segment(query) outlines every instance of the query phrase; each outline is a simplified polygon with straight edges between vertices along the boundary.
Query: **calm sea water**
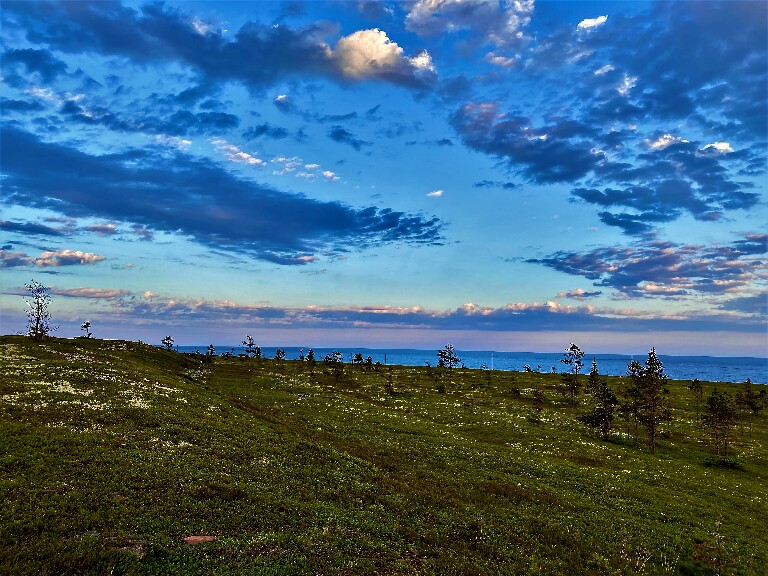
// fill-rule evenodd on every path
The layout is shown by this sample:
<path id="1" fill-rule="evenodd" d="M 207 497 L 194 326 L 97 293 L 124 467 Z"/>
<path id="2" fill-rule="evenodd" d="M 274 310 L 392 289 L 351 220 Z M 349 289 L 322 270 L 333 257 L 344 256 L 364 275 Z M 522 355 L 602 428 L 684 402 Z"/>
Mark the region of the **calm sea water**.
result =
<path id="1" fill-rule="evenodd" d="M 703 381 L 742 382 L 749 378 L 753 383 L 768 383 L 768 358 L 689 356 L 660 356 L 666 373 L 670 379 L 689 380 L 696 378 Z M 553 367 L 558 372 L 563 371 L 564 366 L 560 361 L 563 357 L 563 353 L 456 351 L 466 368 L 477 369 L 483 367 L 511 371 L 522 371 L 525 365 L 542 372 L 551 372 Z M 371 356 L 374 362 L 399 365 L 424 366 L 427 362 L 433 366 L 437 363 L 436 350 L 392 349 L 338 348 L 344 355 L 345 361 L 349 361 L 355 353 L 360 352 L 364 357 Z M 625 374 L 627 365 L 633 358 L 643 363 L 647 357 L 643 355 L 633 356 L 610 354 L 585 355 L 585 373 L 589 373 L 592 357 L 596 358 L 600 374 L 621 376 Z M 242 347 L 216 346 L 216 355 L 233 350 L 235 354 L 245 352 Z M 298 359 L 301 348 L 284 348 L 287 359 Z M 207 346 L 181 346 L 177 349 L 182 352 L 206 351 Z M 335 349 L 314 348 L 315 355 L 318 361 Z M 276 347 L 262 347 L 262 355 L 267 358 L 274 358 Z"/>

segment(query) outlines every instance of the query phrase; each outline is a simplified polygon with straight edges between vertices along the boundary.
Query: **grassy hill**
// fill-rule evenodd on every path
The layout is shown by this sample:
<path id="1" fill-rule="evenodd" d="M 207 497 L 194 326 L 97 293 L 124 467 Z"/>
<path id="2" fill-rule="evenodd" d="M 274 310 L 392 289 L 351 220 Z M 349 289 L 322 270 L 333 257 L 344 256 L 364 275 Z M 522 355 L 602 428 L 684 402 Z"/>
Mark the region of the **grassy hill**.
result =
<path id="1" fill-rule="evenodd" d="M 739 465 L 720 466 L 696 417 L 688 382 L 670 382 L 673 415 L 654 454 L 620 419 L 608 441 L 600 438 L 576 418 L 590 411 L 586 397 L 573 409 L 558 392 L 558 375 L 398 367 L 367 371 L 347 365 L 339 379 L 319 363 L 313 375 L 305 363 L 216 357 L 210 362 L 132 342 L 52 339 L 39 344 L 22 337 L 0 337 L 0 574 L 708 574 L 768 574 L 768 409 L 733 434 Z M 531 402 L 535 389 L 545 392 L 545 404 L 538 422 Z M 184 542 L 189 536 L 212 536 L 215 540 L 194 544 Z M 737 385 L 717 384 L 720 389 L 735 393 Z M 704 383 L 705 399 L 715 385 Z M 607 378 L 618 390 L 620 378 Z"/>

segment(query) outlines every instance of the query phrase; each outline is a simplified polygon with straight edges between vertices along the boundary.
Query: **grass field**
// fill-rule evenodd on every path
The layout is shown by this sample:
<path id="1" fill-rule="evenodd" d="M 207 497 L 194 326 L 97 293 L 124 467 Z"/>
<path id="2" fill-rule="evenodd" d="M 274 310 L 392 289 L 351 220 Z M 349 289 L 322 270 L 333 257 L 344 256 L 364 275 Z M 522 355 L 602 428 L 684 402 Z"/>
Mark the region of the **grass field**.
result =
<path id="1" fill-rule="evenodd" d="M 768 574 L 768 409 L 734 432 L 732 467 L 720 465 L 696 416 L 688 382 L 670 382 L 673 421 L 665 425 L 658 449 L 651 453 L 641 432 L 639 447 L 622 419 L 605 441 L 576 419 L 589 411 L 589 399 L 583 396 L 575 409 L 558 393 L 559 376 L 546 374 L 396 367 L 367 371 L 347 365 L 339 380 L 319 362 L 313 375 L 305 363 L 216 357 L 210 362 L 132 342 L 51 339 L 41 343 L 12 336 L 0 337 L 0 574 L 253 574 Z M 534 416 L 533 391 L 544 390 L 545 404 L 539 420 Z M 214 540 L 193 545 L 183 540 L 190 536 L 213 536 Z M 734 393 L 738 385 L 718 384 L 718 388 Z M 715 385 L 704 383 L 705 399 Z M 607 378 L 617 390 L 622 379 Z"/>

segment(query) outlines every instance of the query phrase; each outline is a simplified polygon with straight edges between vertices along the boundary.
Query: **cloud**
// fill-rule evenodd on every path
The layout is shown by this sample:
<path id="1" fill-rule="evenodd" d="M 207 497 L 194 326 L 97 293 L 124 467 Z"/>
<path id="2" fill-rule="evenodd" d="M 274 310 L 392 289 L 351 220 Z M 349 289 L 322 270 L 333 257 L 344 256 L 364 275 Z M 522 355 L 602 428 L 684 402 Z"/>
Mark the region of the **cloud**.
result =
<path id="1" fill-rule="evenodd" d="M 514 302 L 495 308 L 468 302 L 452 310 L 432 310 L 421 307 L 365 306 L 331 307 L 313 306 L 286 308 L 229 301 L 165 296 L 151 293 L 124 295 L 113 295 L 107 292 L 104 298 L 112 307 L 109 311 L 97 310 L 96 315 L 138 323 L 162 317 L 167 325 L 201 326 L 224 322 L 250 327 L 315 328 L 387 328 L 449 330 L 510 331 L 550 330 L 569 331 L 602 330 L 606 331 L 701 330 L 737 330 L 741 332 L 763 332 L 763 324 L 754 317 L 723 312 L 710 314 L 640 310 L 629 308 L 596 307 L 592 305 L 570 306 L 551 301 L 541 302 Z M 92 297 L 81 288 L 83 299 Z"/>
<path id="2" fill-rule="evenodd" d="M 420 84 L 422 78 L 434 76 L 435 69 L 430 56 L 426 50 L 411 58 L 404 57 L 402 48 L 388 38 L 387 34 L 380 29 L 359 30 L 350 35 L 342 38 L 337 42 L 333 55 L 334 61 L 344 76 L 353 79 L 379 78 L 406 85 Z"/>
<path id="3" fill-rule="evenodd" d="M 5 81 L 13 85 L 19 85 L 20 81 L 14 70 L 19 65 L 24 66 L 27 72 L 37 74 L 42 82 L 49 83 L 67 71 L 66 63 L 58 59 L 48 50 L 27 48 L 25 49 L 8 49 L 2 55 L 2 67 Z"/>
<path id="4" fill-rule="evenodd" d="M 89 288 L 85 287 L 79 288 L 70 288 L 72 289 L 54 287 L 52 291 L 56 296 L 62 296 L 72 298 L 100 299 L 110 300 L 128 296 L 132 293 L 128 290 L 120 289 L 109 289 Z"/>
<path id="5" fill-rule="evenodd" d="M 340 126 L 334 126 L 329 130 L 328 135 L 332 140 L 349 145 L 358 151 L 362 149 L 362 147 L 371 145 L 371 142 L 365 141 L 358 138 L 350 131 Z"/>
<path id="6" fill-rule="evenodd" d="M 169 111 L 165 114 L 158 114 L 153 111 L 155 106 L 124 111 L 118 114 L 106 107 L 98 105 L 88 106 L 78 100 L 64 100 L 59 111 L 68 121 L 90 126 L 99 125 L 120 132 L 155 133 L 155 140 L 159 143 L 183 149 L 191 145 L 191 141 L 179 137 L 190 134 L 205 134 L 225 131 L 239 127 L 240 119 L 232 114 L 220 112 L 193 112 L 186 110 Z"/>
<path id="7" fill-rule="evenodd" d="M 155 136 L 155 141 L 165 145 L 171 146 L 181 150 L 184 150 L 190 147 L 193 141 L 176 136 L 171 136 L 160 134 Z"/>
<path id="8" fill-rule="evenodd" d="M 467 146 L 478 151 L 493 155 L 505 160 L 511 168 L 516 168 L 525 176 L 536 183 L 550 183 L 574 181 L 587 175 L 598 163 L 600 159 L 592 153 L 594 130 L 588 126 L 575 121 L 564 121 L 536 128 L 528 118 L 516 116 L 501 112 L 498 103 L 467 103 L 452 116 L 452 125 Z"/>
<path id="9" fill-rule="evenodd" d="M 646 138 L 645 143 L 647 147 L 653 150 L 662 150 L 674 144 L 687 143 L 690 141 L 672 135 L 668 133 L 658 136 L 655 140 L 647 139 Z"/>
<path id="10" fill-rule="evenodd" d="M 476 38 L 482 38 L 484 42 L 488 42 L 498 45 L 503 45 L 521 40 L 522 34 L 521 30 L 529 23 L 534 9 L 534 0 L 520 0 L 499 2 L 483 0 L 419 0 L 411 6 L 406 18 L 406 28 L 421 35 L 432 36 L 465 31 L 474 33 Z"/>
<path id="11" fill-rule="evenodd" d="M 730 310 L 748 314 L 762 316 L 764 319 L 768 314 L 768 292 L 764 291 L 759 294 L 730 299 L 723 303 L 719 308 L 723 310 Z"/>
<path id="12" fill-rule="evenodd" d="M 605 75 L 615 70 L 614 66 L 610 64 L 607 64 L 594 71 L 594 75 L 601 76 Z"/>
<path id="13" fill-rule="evenodd" d="M 106 257 L 90 253 L 65 249 L 65 250 L 43 252 L 39 257 L 33 257 L 21 252 L 12 252 L 4 250 L 0 250 L 0 268 L 27 267 L 36 267 L 43 268 L 92 264 L 100 262 L 106 259 Z"/>
<path id="14" fill-rule="evenodd" d="M 216 150 L 226 156 L 229 161 L 245 164 L 258 167 L 263 167 L 267 165 L 266 162 L 241 150 L 240 148 L 232 144 L 221 138 L 212 138 L 211 142 Z"/>
<path id="15" fill-rule="evenodd" d="M 444 193 L 443 189 L 440 189 L 433 191 L 426 194 L 428 197 L 437 198 L 442 197 Z"/>
<path id="16" fill-rule="evenodd" d="M 608 18 L 606 14 L 595 18 L 590 18 L 582 20 L 577 26 L 577 30 L 583 31 L 587 30 L 591 30 L 598 27 L 604 25 Z"/>
<path id="17" fill-rule="evenodd" d="M 159 3 L 147 4 L 138 9 L 110 2 L 85 3 L 63 2 L 56 4 L 18 3 L 4 8 L 28 32 L 27 40 L 69 54 L 92 53 L 126 58 L 138 65 L 175 63 L 193 69 L 201 79 L 200 86 L 215 87 L 223 82 L 239 82 L 256 92 L 293 76 L 312 75 L 342 81 L 375 79 L 420 89 L 428 87 L 432 74 L 420 54 L 411 60 L 395 52 L 402 49 L 379 30 L 361 30 L 339 40 L 334 51 L 325 39 L 334 31 L 327 23 L 320 22 L 295 30 L 283 23 L 263 24 L 250 21 L 231 34 L 178 10 Z"/>
<path id="18" fill-rule="evenodd" d="M 719 154 L 724 154 L 733 153 L 734 151 L 729 142 L 714 142 L 704 146 L 701 151 L 710 151 Z"/>
<path id="19" fill-rule="evenodd" d="M 600 212 L 599 217 L 606 224 L 622 228 L 625 233 L 637 235 L 651 231 L 658 223 L 673 221 L 687 212 L 700 221 L 720 221 L 726 212 L 752 208 L 760 201 L 760 193 L 751 189 L 751 184 L 735 180 L 731 162 L 753 162 L 750 153 L 736 154 L 704 153 L 698 144 L 666 133 L 645 140 L 644 145 L 649 151 L 637 155 L 633 164 L 599 159 L 592 169 L 595 183 L 607 184 L 603 189 L 577 187 L 572 190 L 572 195 L 586 202 L 604 207 L 618 207 L 631 210 L 623 212 Z M 619 183 L 616 188 L 611 183 Z"/>
<path id="20" fill-rule="evenodd" d="M 120 154 L 91 155 L 63 145 L 43 142 L 33 135 L 6 125 L 2 130 L 5 204 L 53 210 L 68 217 L 88 217 L 132 224 L 136 234 L 150 234 L 155 231 L 184 235 L 201 244 L 276 263 L 301 264 L 300 257 L 331 249 L 338 250 L 360 249 L 385 243 L 432 244 L 441 242 L 443 225 L 438 219 L 375 207 L 354 208 L 339 202 L 324 202 L 301 195 L 286 193 L 237 176 L 208 160 L 194 158 L 179 152 L 159 156 L 151 151 L 130 150 Z"/>
<path id="21" fill-rule="evenodd" d="M 557 293 L 557 298 L 567 298 L 579 300 L 583 300 L 589 298 L 600 296 L 603 292 L 598 290 L 590 291 L 586 291 L 580 288 L 577 288 L 572 290 Z"/>
<path id="22" fill-rule="evenodd" d="M 517 187 L 516 183 L 510 182 L 497 181 L 487 180 L 484 180 L 473 183 L 476 188 L 485 188 L 494 187 L 506 189 L 513 189 Z"/>
<path id="23" fill-rule="evenodd" d="M 4 113 L 13 112 L 35 112 L 44 110 L 44 106 L 38 102 L 32 101 L 10 99 L 5 97 L 0 99 L 0 106 Z"/>
<path id="24" fill-rule="evenodd" d="M 102 223 L 100 224 L 90 225 L 83 228 L 84 230 L 95 233 L 101 236 L 109 236 L 113 235 L 117 233 L 117 226 L 113 223 Z"/>
<path id="25" fill-rule="evenodd" d="M 0 229 L 9 232 L 14 232 L 24 234 L 40 236 L 63 236 L 65 232 L 61 229 L 50 227 L 42 224 L 30 222 L 15 222 L 2 220 L 0 223 Z"/>
<path id="26" fill-rule="evenodd" d="M 286 94 L 278 94 L 273 100 L 273 104 L 281 111 L 285 113 L 295 113 L 297 110 L 297 108 L 290 97 Z"/>
<path id="27" fill-rule="evenodd" d="M 526 262 L 542 264 L 555 270 L 595 281 L 594 286 L 614 288 L 620 294 L 627 297 L 679 297 L 709 295 L 721 296 L 745 290 L 757 282 L 765 281 L 768 265 L 759 257 L 768 253 L 768 235 L 751 234 L 728 245 L 715 245 L 707 247 L 691 244 L 676 244 L 653 239 L 647 239 L 626 247 L 597 248 L 583 252 L 556 252 L 543 258 L 526 260 Z"/>

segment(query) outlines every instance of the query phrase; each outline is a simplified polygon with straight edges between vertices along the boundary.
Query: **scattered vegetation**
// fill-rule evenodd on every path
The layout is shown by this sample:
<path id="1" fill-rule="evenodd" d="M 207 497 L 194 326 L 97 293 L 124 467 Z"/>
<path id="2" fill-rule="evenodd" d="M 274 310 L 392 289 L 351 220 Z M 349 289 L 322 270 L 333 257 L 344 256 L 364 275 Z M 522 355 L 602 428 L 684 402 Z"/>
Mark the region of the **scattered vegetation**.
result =
<path id="1" fill-rule="evenodd" d="M 0 337 L 0 571 L 4 574 L 574 574 L 768 574 L 768 538 L 765 534 L 768 426 L 762 409 L 743 411 L 749 422 L 743 435 L 727 420 L 727 454 L 709 426 L 726 394 L 732 408 L 742 385 L 700 383 L 706 399 L 701 426 L 688 382 L 658 380 L 659 402 L 671 419 L 658 420 L 654 444 L 646 420 L 655 413 L 641 380 L 648 365 L 623 377 L 577 376 L 588 397 L 579 406 L 559 397 L 560 375 L 547 373 L 365 365 L 337 371 L 338 357 L 316 365 L 311 349 L 303 361 L 179 353 L 134 342 Z M 626 425 L 595 426 L 585 418 L 615 405 L 613 417 Z M 622 391 L 617 406 L 607 392 Z M 757 406 L 761 395 L 752 386 L 750 394 Z M 436 393 L 434 370 L 444 390 Z"/>

